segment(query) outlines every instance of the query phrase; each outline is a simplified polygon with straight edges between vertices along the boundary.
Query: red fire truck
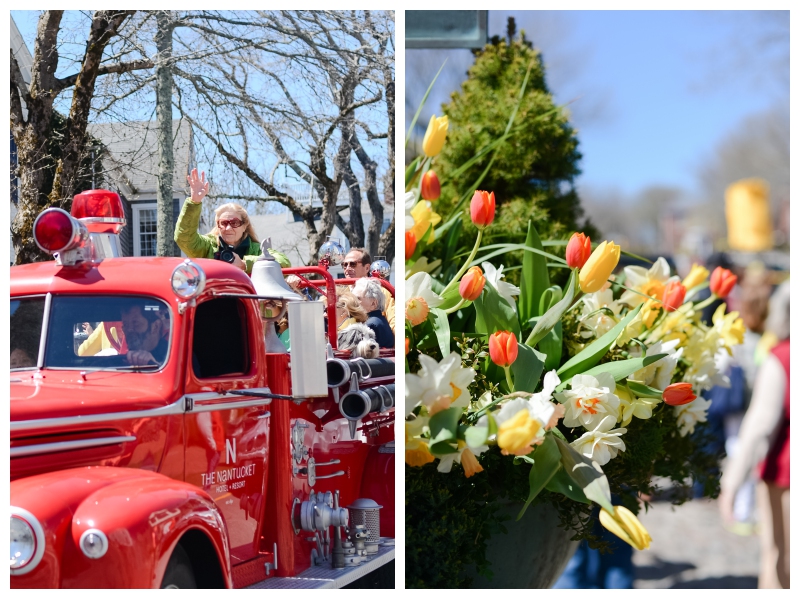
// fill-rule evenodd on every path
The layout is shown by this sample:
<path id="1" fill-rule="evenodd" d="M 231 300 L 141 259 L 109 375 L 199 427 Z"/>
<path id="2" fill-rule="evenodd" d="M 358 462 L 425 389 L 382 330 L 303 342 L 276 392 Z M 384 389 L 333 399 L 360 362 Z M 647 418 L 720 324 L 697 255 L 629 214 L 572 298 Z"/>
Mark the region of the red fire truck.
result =
<path id="1" fill-rule="evenodd" d="M 335 285 L 354 281 L 334 280 L 324 267 L 281 269 L 265 252 L 250 276 L 230 264 L 217 260 L 168 258 L 120 258 L 118 235 L 125 218 L 117 194 L 95 189 L 75 197 L 70 214 L 54 207 L 41 213 L 34 224 L 34 239 L 57 260 L 11 267 L 11 391 L 10 412 L 11 588 L 306 588 L 354 585 L 394 587 L 394 350 L 382 350 L 379 358 L 363 359 L 338 350 L 335 324 L 325 330 L 322 301 L 303 301 L 280 274 L 296 274 L 299 290 L 327 296 L 327 319 L 335 323 Z M 291 352 L 275 347 L 275 320 L 287 313 Z"/>

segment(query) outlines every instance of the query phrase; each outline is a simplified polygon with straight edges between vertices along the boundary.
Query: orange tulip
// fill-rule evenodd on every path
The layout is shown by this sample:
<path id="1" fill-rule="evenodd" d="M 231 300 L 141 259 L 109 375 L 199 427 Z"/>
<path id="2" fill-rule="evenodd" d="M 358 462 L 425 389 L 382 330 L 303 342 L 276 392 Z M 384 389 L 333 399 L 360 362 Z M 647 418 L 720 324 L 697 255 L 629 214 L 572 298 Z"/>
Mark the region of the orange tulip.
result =
<path id="1" fill-rule="evenodd" d="M 683 284 L 678 281 L 670 281 L 665 287 L 662 298 L 662 302 L 666 311 L 671 312 L 675 310 L 682 305 L 687 291 Z"/>
<path id="2" fill-rule="evenodd" d="M 570 268 L 582 268 L 592 253 L 590 238 L 583 233 L 575 232 L 569 240 L 566 250 L 566 259 L 567 263 Z"/>
<path id="3" fill-rule="evenodd" d="M 409 346 L 410 340 L 407 338 L 405 338 L 405 355 L 407 356 L 409 352 Z"/>
<path id="4" fill-rule="evenodd" d="M 437 175 L 434 170 L 429 170 L 422 176 L 421 187 L 421 195 L 423 199 L 430 201 L 435 201 L 440 197 L 441 191 L 441 186 Z"/>
<path id="5" fill-rule="evenodd" d="M 493 192 L 489 192 L 476 190 L 470 204 L 470 213 L 472 221 L 479 229 L 483 229 L 489 226 L 493 222 L 495 215 L 495 197 Z"/>
<path id="6" fill-rule="evenodd" d="M 412 257 L 415 251 L 417 243 L 416 237 L 413 231 L 405 231 L 405 259 L 408 260 Z"/>
<path id="7" fill-rule="evenodd" d="M 674 406 L 684 405 L 693 401 L 697 398 L 696 397 L 693 392 L 691 383 L 676 383 L 667 386 L 662 395 L 664 402 L 669 405 Z"/>
<path id="8" fill-rule="evenodd" d="M 462 298 L 469 301 L 473 301 L 479 297 L 485 285 L 486 280 L 479 266 L 472 266 L 462 278 L 459 285 L 459 292 Z"/>
<path id="9" fill-rule="evenodd" d="M 738 277 L 729 270 L 718 266 L 712 273 L 709 284 L 711 292 L 721 298 L 725 298 L 736 284 Z"/>
<path id="10" fill-rule="evenodd" d="M 489 337 L 489 349 L 490 359 L 499 366 L 504 368 L 511 365 L 517 359 L 518 353 L 518 343 L 514 334 L 507 331 L 497 331 Z"/>

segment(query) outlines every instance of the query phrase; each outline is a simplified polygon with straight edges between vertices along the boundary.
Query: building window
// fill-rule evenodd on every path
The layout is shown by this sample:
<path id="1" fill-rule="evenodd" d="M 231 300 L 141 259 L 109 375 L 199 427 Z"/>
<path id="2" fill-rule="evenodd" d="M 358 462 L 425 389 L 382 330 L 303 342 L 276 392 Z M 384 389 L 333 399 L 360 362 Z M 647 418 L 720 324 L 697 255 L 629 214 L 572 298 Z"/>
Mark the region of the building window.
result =
<path id="1" fill-rule="evenodd" d="M 157 206 L 154 202 L 153 204 L 132 205 L 133 215 L 133 230 L 134 256 L 155 256 L 157 243 Z"/>

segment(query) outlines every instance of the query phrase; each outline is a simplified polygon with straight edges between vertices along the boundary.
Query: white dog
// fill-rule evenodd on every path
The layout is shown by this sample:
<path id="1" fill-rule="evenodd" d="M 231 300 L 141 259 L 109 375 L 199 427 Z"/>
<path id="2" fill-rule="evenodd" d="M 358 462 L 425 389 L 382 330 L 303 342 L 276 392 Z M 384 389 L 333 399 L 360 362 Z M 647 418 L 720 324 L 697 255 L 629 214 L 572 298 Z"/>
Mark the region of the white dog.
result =
<path id="1" fill-rule="evenodd" d="M 340 350 L 351 351 L 351 357 L 374 358 L 379 358 L 379 346 L 376 340 L 374 331 L 365 325 L 358 322 L 347 327 L 338 333 L 338 346 Z"/>

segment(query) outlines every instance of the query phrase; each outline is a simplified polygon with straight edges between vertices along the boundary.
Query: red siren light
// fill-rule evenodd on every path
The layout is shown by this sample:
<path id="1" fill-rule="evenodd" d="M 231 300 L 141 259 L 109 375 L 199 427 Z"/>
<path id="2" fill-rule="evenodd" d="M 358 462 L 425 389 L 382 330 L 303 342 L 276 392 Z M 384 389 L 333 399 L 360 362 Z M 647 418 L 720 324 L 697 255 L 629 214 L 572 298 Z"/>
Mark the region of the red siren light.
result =
<path id="1" fill-rule="evenodd" d="M 88 190 L 74 196 L 71 211 L 72 216 L 83 221 L 91 233 L 111 233 L 118 234 L 126 222 L 122 202 L 118 194 L 109 190 L 96 189 L 98 190 Z"/>
<path id="2" fill-rule="evenodd" d="M 81 246 L 88 236 L 87 229 L 63 210 L 58 208 L 50 208 L 39 214 L 34 222 L 33 233 L 36 244 L 44 251 L 50 253 L 63 252 Z"/>

